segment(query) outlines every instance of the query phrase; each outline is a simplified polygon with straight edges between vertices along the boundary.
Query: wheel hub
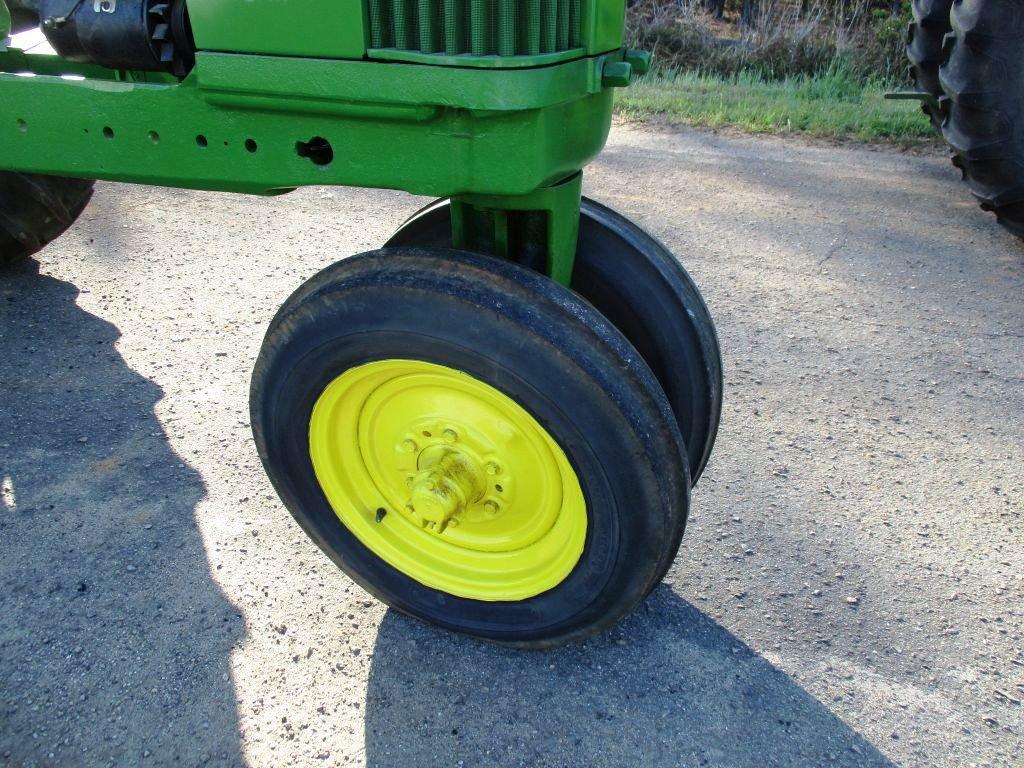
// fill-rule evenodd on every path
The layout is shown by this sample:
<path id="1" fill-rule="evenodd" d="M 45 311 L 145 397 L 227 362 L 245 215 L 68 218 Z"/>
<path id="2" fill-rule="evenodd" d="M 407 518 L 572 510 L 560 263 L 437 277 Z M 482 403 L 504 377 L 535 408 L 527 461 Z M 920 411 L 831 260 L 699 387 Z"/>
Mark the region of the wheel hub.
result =
<path id="1" fill-rule="evenodd" d="M 566 577 L 582 554 L 586 528 L 586 505 L 576 475 L 560 447 L 530 415 L 503 393 L 459 371 L 420 361 L 385 360 L 353 368 L 335 379 L 316 402 L 310 424 L 310 454 L 319 482 L 339 519 L 373 552 L 421 583 L 461 596 L 485 600 L 518 600 L 548 590 Z"/>
<path id="2" fill-rule="evenodd" d="M 449 525 L 456 526 L 466 509 L 481 500 L 486 486 L 484 470 L 472 457 L 458 450 L 439 446 L 422 451 L 416 461 L 421 471 L 413 478 L 410 500 L 406 508 L 429 533 L 442 534 Z"/>

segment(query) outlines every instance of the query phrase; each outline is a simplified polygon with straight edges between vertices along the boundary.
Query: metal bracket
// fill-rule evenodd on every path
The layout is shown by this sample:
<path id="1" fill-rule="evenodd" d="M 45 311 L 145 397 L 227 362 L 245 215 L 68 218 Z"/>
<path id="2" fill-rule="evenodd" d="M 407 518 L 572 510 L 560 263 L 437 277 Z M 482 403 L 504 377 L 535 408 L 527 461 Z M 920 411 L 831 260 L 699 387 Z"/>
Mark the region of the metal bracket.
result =
<path id="1" fill-rule="evenodd" d="M 888 100 L 911 100 L 918 101 L 934 110 L 940 110 L 939 100 L 932 93 L 917 91 L 897 91 L 884 94 L 884 98 Z"/>
<path id="2" fill-rule="evenodd" d="M 570 286 L 578 237 L 582 176 L 582 172 L 578 172 L 558 183 L 521 196 L 463 195 L 452 198 L 451 207 L 453 245 L 457 248 L 486 252 L 540 269 L 559 284 Z"/>

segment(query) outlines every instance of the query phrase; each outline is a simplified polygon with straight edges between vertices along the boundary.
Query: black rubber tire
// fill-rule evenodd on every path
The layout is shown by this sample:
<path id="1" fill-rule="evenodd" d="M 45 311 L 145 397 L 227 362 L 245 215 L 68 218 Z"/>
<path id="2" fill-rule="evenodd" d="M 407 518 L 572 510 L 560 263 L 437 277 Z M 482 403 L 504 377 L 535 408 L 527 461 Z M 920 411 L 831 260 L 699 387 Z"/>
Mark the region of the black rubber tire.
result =
<path id="1" fill-rule="evenodd" d="M 311 279 L 286 302 L 271 323 L 254 370 L 251 393 L 251 418 L 258 452 L 279 495 L 307 533 L 355 581 L 392 607 L 447 629 L 518 647 L 548 647 L 588 637 L 626 616 L 645 596 L 674 557 L 673 532 L 685 523 L 690 498 L 685 447 L 660 385 L 629 343 L 606 319 L 576 295 L 529 269 L 486 256 L 450 250 L 402 248 L 380 250 L 341 261 Z M 588 529 L 582 557 L 568 577 L 553 589 L 524 601 L 486 602 L 457 597 L 423 586 L 376 557 L 339 522 L 316 481 L 308 450 L 308 426 L 315 401 L 329 382 L 352 366 L 388 358 L 413 358 L 457 368 L 499 389 L 528 410 L 564 449 L 578 476 L 587 503 Z"/>
<path id="2" fill-rule="evenodd" d="M 694 281 L 670 251 L 661 243 L 621 215 L 585 196 L 581 203 L 581 219 L 578 245 L 571 287 L 594 306 L 622 332 L 647 362 L 667 395 L 688 450 L 691 481 L 695 484 L 704 470 L 713 449 L 721 416 L 723 381 L 721 353 L 713 319 Z M 438 200 L 411 216 L 391 238 L 385 247 L 404 246 L 451 247 L 450 207 L 447 200 Z"/>
<path id="3" fill-rule="evenodd" d="M 0 172 L 0 267 L 6 266 L 37 252 L 68 229 L 84 209 L 92 194 L 94 181 L 14 172 Z"/>
<path id="4" fill-rule="evenodd" d="M 939 70 L 943 60 L 943 42 L 945 35 L 951 30 L 950 11 L 953 0 L 913 0 L 912 9 L 914 20 L 908 26 L 906 51 L 911 64 L 911 76 L 917 89 L 930 94 L 938 100 L 942 100 L 944 95 L 939 76 Z M 928 104 L 922 104 L 922 110 L 930 119 L 937 132 L 941 132 L 942 110 Z"/>
<path id="5" fill-rule="evenodd" d="M 1000 224 L 1019 237 L 1024 237 L 1024 5 L 1016 0 L 956 0 L 951 11 L 952 29 L 945 41 L 945 60 L 940 70 L 941 83 L 948 97 L 942 131 L 953 152 L 955 165 L 960 168 L 972 192 L 984 210 L 994 212 Z"/>
<path id="6" fill-rule="evenodd" d="M 31 29 L 39 27 L 39 0 L 5 0 L 11 15 L 11 34 L 16 34 Z"/>

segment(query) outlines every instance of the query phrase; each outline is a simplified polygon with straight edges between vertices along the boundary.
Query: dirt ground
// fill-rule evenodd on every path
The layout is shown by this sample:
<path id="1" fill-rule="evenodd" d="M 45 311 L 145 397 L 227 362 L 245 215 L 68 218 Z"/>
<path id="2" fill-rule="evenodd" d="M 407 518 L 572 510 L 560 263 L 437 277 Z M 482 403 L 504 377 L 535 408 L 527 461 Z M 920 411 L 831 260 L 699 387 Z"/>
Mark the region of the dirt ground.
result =
<path id="1" fill-rule="evenodd" d="M 0 278 L 0 765 L 503 766 L 788 766 L 1019 766 L 1024 748 L 1024 543 L 1024 247 L 978 210 L 944 158 L 694 132 L 660 133 L 619 126 L 585 179 L 586 193 L 630 216 L 669 245 L 701 285 L 719 327 L 725 362 L 725 407 L 717 450 L 693 497 L 693 513 L 681 552 L 665 582 L 627 622 L 585 645 L 541 653 L 513 652 L 445 634 L 385 609 L 339 573 L 294 524 L 266 481 L 251 440 L 247 406 L 248 377 L 265 327 L 278 305 L 299 283 L 333 260 L 378 246 L 423 201 L 394 192 L 311 188 L 272 200 L 101 183 L 81 222 L 33 261 Z"/>

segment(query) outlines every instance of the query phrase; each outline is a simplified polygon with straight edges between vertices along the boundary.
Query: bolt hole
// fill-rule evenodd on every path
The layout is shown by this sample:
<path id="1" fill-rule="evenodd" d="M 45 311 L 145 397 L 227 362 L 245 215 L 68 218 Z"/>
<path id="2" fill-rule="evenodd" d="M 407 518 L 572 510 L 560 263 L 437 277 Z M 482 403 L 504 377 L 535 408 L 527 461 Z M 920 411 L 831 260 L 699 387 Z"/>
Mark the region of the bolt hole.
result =
<path id="1" fill-rule="evenodd" d="M 27 132 L 28 126 L 27 122 L 22 119 L 18 119 L 16 122 L 19 131 L 23 132 Z"/>
<path id="2" fill-rule="evenodd" d="M 108 139 L 114 139 L 114 133 L 113 129 L 109 126 L 105 126 L 102 130 L 103 136 Z"/>
<path id="3" fill-rule="evenodd" d="M 502 493 L 504 489 L 502 485 L 496 483 L 495 488 L 495 489 L 498 493 Z"/>
<path id="4" fill-rule="evenodd" d="M 196 143 L 200 148 L 204 148 L 208 147 L 208 140 L 206 136 L 202 134 L 198 134 L 195 139 Z"/>
<path id="5" fill-rule="evenodd" d="M 251 138 L 245 139 L 244 145 L 246 150 L 251 153 L 255 153 L 258 148 L 256 141 Z"/>
<path id="6" fill-rule="evenodd" d="M 312 138 L 307 142 L 297 142 L 295 148 L 299 157 L 306 158 L 318 166 L 325 166 L 331 163 L 334 158 L 334 151 L 329 141 L 322 137 L 317 136 Z"/>
<path id="7" fill-rule="evenodd" d="M 150 141 L 154 144 L 158 144 L 160 141 L 160 137 L 158 132 L 150 130 L 147 135 Z"/>
<path id="8" fill-rule="evenodd" d="M 432 434 L 430 431 L 424 430 L 422 433 L 424 437 L 428 437 L 428 438 L 432 436 Z"/>

